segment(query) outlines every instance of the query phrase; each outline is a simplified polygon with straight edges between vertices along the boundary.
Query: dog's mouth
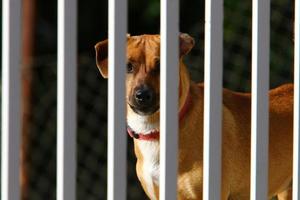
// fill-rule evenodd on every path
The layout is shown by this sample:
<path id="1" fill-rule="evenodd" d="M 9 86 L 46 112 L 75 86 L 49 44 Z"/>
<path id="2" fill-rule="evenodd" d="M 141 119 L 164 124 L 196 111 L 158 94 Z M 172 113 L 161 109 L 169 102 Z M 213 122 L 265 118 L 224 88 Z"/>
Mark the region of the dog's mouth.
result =
<path id="1" fill-rule="evenodd" d="M 159 106 L 160 105 L 148 106 L 144 106 L 131 104 L 129 101 L 128 104 L 133 111 L 138 114 L 141 115 L 145 116 L 154 114 L 157 110 L 158 112 Z"/>

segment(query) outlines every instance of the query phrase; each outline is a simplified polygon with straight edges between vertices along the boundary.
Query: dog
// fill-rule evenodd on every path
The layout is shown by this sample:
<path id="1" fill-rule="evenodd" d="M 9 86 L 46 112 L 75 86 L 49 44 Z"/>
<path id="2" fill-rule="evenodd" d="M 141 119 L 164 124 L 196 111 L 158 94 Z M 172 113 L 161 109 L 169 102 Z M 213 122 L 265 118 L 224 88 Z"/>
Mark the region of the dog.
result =
<path id="1" fill-rule="evenodd" d="M 127 71 L 126 77 L 127 131 L 134 141 L 134 148 L 137 159 L 136 170 L 138 178 L 147 196 L 152 200 L 159 200 L 159 105 L 160 71 L 160 35 L 141 35 L 139 36 L 127 36 L 127 65 L 117 67 L 126 67 Z M 179 37 L 179 131 L 177 199 L 202 199 L 203 164 L 203 129 L 204 85 L 190 80 L 187 68 L 183 61 L 183 57 L 188 54 L 195 44 L 194 39 L 187 34 L 181 33 Z M 223 101 L 222 105 L 223 111 L 222 138 L 222 171 L 221 194 L 222 200 L 250 200 L 250 171 L 251 111 L 251 94 L 234 92 L 223 88 Z M 269 119 L 270 123 L 269 136 L 269 179 L 268 192 L 269 198 L 276 195 L 279 200 L 287 200 L 291 198 L 293 135 L 293 84 L 287 84 L 269 91 Z M 108 78 L 108 39 L 95 44 L 97 67 L 104 78 Z"/>

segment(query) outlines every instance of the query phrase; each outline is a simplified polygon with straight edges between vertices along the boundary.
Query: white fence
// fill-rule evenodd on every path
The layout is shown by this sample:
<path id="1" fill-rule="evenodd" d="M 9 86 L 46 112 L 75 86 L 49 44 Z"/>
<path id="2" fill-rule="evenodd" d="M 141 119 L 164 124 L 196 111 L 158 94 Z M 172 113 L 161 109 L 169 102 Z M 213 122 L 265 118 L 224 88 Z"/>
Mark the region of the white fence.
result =
<path id="1" fill-rule="evenodd" d="M 70 200 L 75 199 L 75 180 L 76 164 L 75 160 L 76 148 L 75 142 L 76 134 L 76 17 L 77 0 L 58 0 L 58 64 L 57 149 L 57 200 Z M 3 17 L 2 26 L 3 35 L 2 42 L 2 121 L 1 200 L 8 200 L 20 199 L 19 178 L 19 167 L 20 127 L 21 123 L 20 110 L 20 90 L 21 6 L 21 0 L 2 0 Z M 205 200 L 220 199 L 221 128 L 222 77 L 223 9 L 223 2 L 219 0 L 206 0 L 205 14 L 205 77 L 204 144 L 204 181 L 203 196 Z M 125 69 L 121 68 L 115 70 L 114 66 L 125 66 L 125 51 L 127 27 L 127 0 L 109 0 L 109 54 L 110 68 L 109 73 L 108 150 L 108 199 L 126 199 L 126 152 L 125 117 Z M 178 124 L 173 124 L 178 121 L 177 111 L 178 103 L 172 100 L 177 98 L 178 75 L 178 69 L 169 67 L 178 65 L 179 3 L 178 0 L 161 0 L 161 64 L 166 67 L 161 67 L 161 106 L 160 129 L 161 133 L 160 168 L 160 199 L 176 200 L 177 146 Z M 251 200 L 267 199 L 268 116 L 269 58 L 270 0 L 253 0 L 252 79 L 252 103 L 251 180 Z M 300 126 L 300 108 L 299 104 L 300 92 L 300 2 L 295 0 L 295 41 L 294 82 L 295 86 L 294 105 L 294 149 L 293 200 L 300 200 L 299 192 L 300 183 L 299 165 L 300 159 Z M 174 134 L 164 134 L 167 130 Z"/>

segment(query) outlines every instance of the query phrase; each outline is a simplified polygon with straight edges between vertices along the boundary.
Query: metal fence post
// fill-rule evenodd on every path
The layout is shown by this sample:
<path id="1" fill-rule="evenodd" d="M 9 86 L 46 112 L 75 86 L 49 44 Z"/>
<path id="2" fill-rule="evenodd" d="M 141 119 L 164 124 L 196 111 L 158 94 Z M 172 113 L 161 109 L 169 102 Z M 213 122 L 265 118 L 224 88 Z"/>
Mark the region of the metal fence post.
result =
<path id="1" fill-rule="evenodd" d="M 58 30 L 57 71 L 58 75 L 57 86 L 57 200 L 72 200 L 76 199 L 76 105 L 77 107 L 76 100 L 77 99 L 76 92 L 77 86 L 76 82 L 77 78 L 77 0 L 58 0 Z"/>
<path id="2" fill-rule="evenodd" d="M 268 189 L 268 159 L 269 113 L 268 91 L 269 89 L 269 55 L 270 47 L 269 43 L 270 11 L 270 0 L 254 0 L 253 3 L 252 42 L 252 101 L 251 108 L 251 200 L 258 200 L 267 199 Z"/>
<path id="3" fill-rule="evenodd" d="M 294 150 L 293 161 L 293 200 L 300 200 L 300 193 L 299 195 L 300 187 L 300 174 L 299 170 L 300 166 L 300 4 L 299 0 L 295 0 L 295 31 L 294 36 L 295 34 L 294 51 L 294 142 L 293 146 Z"/>
<path id="4" fill-rule="evenodd" d="M 161 61 L 160 82 L 160 200 L 172 200 L 177 199 L 177 171 L 178 133 L 178 87 L 179 73 L 178 75 L 179 67 L 179 0 L 161 0 L 161 53 L 160 57 Z"/>
<path id="5" fill-rule="evenodd" d="M 20 98 L 20 83 L 21 61 L 21 0 L 2 0 L 2 106 L 2 111 L 1 148 L 1 199 L 3 200 L 20 199 L 20 172 L 20 135 L 21 131 Z"/>
<path id="6" fill-rule="evenodd" d="M 126 200 L 126 180 L 127 175 L 126 170 L 126 154 L 127 136 L 125 126 L 125 88 L 126 50 L 127 14 L 127 0 L 109 0 L 109 50 L 108 55 L 109 59 L 108 82 L 108 174 L 107 178 L 108 182 L 107 197 L 108 200 Z"/>
<path id="7" fill-rule="evenodd" d="M 203 156 L 203 200 L 218 200 L 222 197 L 220 195 L 221 189 L 221 154 L 222 122 L 222 87 L 223 55 L 223 0 L 206 0 L 205 5 L 205 55 L 204 94 L 204 125 Z"/>

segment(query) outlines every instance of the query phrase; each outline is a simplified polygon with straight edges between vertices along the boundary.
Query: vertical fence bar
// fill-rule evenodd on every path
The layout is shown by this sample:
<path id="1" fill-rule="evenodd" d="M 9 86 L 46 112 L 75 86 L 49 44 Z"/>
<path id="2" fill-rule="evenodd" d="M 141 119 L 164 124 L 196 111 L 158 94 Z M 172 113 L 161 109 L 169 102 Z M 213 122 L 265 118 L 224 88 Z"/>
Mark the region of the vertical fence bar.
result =
<path id="1" fill-rule="evenodd" d="M 77 97 L 76 94 L 77 62 L 77 0 L 58 0 L 58 45 L 57 56 L 58 60 L 57 71 L 58 75 L 57 90 L 57 200 L 72 200 L 76 199 L 76 101 Z"/>
<path id="2" fill-rule="evenodd" d="M 204 136 L 203 157 L 204 161 L 203 176 L 203 200 L 217 200 L 221 199 L 220 193 L 221 187 L 221 148 L 222 106 L 221 108 L 222 100 L 222 82 L 223 60 L 223 0 L 206 0 L 205 5 L 205 55 L 204 94 Z"/>
<path id="3" fill-rule="evenodd" d="M 126 200 L 126 152 L 127 136 L 125 126 L 125 82 L 126 56 L 126 43 L 127 21 L 127 0 L 109 0 L 109 50 L 108 54 L 109 58 L 109 63 L 108 94 L 108 173 L 107 182 L 108 180 L 107 197 L 108 200 Z"/>
<path id="4" fill-rule="evenodd" d="M 161 61 L 160 90 L 160 106 L 161 104 L 160 113 L 160 200 L 172 200 L 177 199 L 177 171 L 178 133 L 178 101 L 179 59 L 179 0 L 162 0 L 161 3 L 161 50 L 160 57 Z"/>
<path id="5" fill-rule="evenodd" d="M 293 153 L 294 151 L 293 160 L 293 200 L 300 200 L 300 174 L 299 170 L 300 166 L 300 4 L 299 0 L 295 0 L 295 29 L 294 58 L 294 140 L 293 149 L 294 147 Z"/>
<path id="6" fill-rule="evenodd" d="M 252 94 L 251 117 L 251 200 L 258 200 L 267 199 L 268 185 L 268 151 L 269 119 L 269 104 L 268 100 L 269 80 L 269 40 L 270 18 L 270 0 L 253 0 L 252 45 Z"/>
<path id="7" fill-rule="evenodd" d="M 21 59 L 21 0 L 2 0 L 2 106 L 2 119 L 1 152 L 1 199 L 3 200 L 20 199 L 20 184 L 19 180 L 20 162 L 20 130 L 21 125 L 20 106 L 20 81 Z"/>

